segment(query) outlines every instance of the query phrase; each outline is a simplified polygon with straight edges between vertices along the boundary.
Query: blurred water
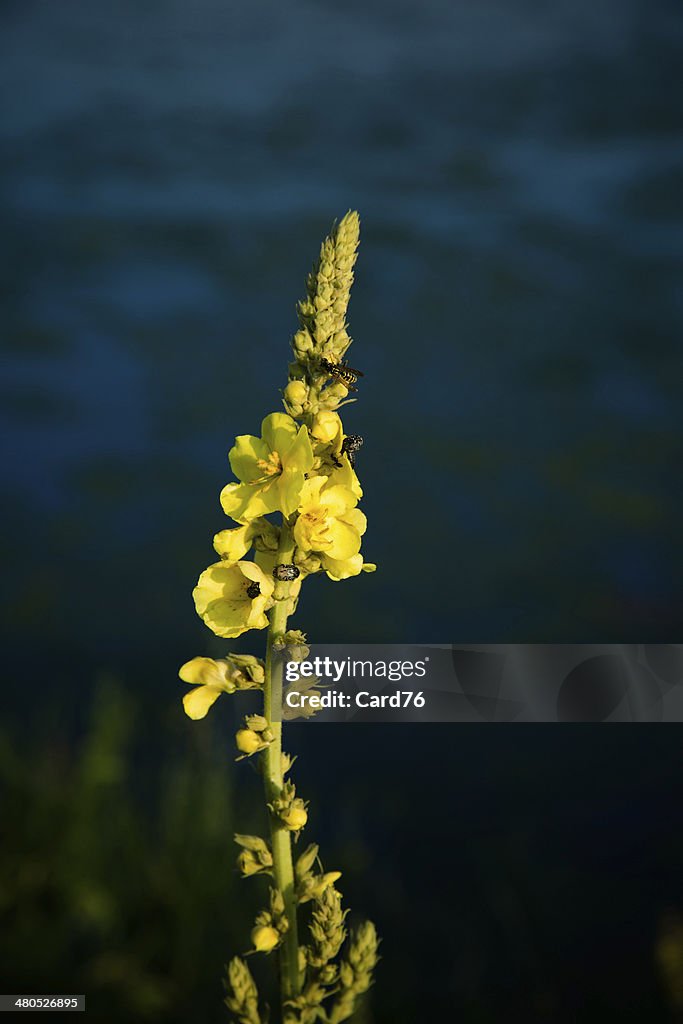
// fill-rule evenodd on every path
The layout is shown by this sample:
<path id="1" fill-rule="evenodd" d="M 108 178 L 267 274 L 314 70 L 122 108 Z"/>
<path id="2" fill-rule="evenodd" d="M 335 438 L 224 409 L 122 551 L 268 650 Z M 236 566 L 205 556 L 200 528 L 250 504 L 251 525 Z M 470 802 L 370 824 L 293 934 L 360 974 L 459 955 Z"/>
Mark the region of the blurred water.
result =
<path id="1" fill-rule="evenodd" d="M 366 436 L 360 464 L 370 525 L 364 549 L 381 571 L 337 588 L 314 581 L 298 622 L 322 640 L 669 640 L 680 621 L 680 277 L 683 228 L 680 64 L 683 23 L 677 4 L 492 2 L 344 3 L 121 2 L 115 8 L 74 0 L 4 5 L 1 80 L 9 101 L 2 124 L 5 285 L 4 367 L 0 413 L 6 442 L 4 559 L 9 650 L 40 645 L 68 676 L 76 663 L 136 664 L 160 682 L 180 658 L 213 645 L 194 617 L 189 594 L 197 574 L 212 558 L 211 535 L 224 524 L 216 498 L 228 475 L 225 455 L 235 434 L 252 430 L 278 403 L 305 274 L 331 221 L 353 206 L 362 212 L 363 240 L 351 310 L 352 362 L 366 372 L 358 404 L 347 409 L 347 427 Z"/>

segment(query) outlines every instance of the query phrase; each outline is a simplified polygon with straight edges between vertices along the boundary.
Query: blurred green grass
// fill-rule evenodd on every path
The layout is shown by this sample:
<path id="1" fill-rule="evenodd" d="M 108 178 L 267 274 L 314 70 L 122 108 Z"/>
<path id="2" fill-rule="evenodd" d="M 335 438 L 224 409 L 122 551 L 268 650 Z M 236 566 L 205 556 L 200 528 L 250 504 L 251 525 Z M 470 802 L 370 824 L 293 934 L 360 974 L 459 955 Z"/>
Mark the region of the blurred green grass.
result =
<path id="1" fill-rule="evenodd" d="M 221 975 L 223 962 L 244 943 L 251 899 L 237 900 L 231 836 L 235 828 L 229 760 L 207 743 L 207 731 L 189 736 L 193 744 L 149 776 L 140 752 L 146 734 L 133 698 L 113 679 L 101 679 L 95 691 L 89 726 L 80 743 L 70 748 L 59 738 L 27 748 L 0 735 L 0 781 L 3 792 L 3 840 L 0 849 L 0 976 L 5 990 L 34 992 L 87 992 L 87 1007 L 99 1020 L 184 1021 L 192 1018 L 221 1019 Z"/>
<path id="2" fill-rule="evenodd" d="M 625 751 L 617 731 L 599 735 L 578 754 L 570 733 L 555 733 L 556 759 L 518 747 L 518 733 L 497 739 L 503 756 L 473 778 L 472 757 L 483 734 L 463 736 L 451 755 L 453 776 L 463 780 L 448 793 L 426 790 L 414 767 L 446 732 L 391 729 L 397 751 L 410 740 L 411 758 L 377 762 L 372 748 L 341 730 L 301 726 L 291 728 L 291 748 L 303 755 L 298 770 L 302 790 L 312 801 L 311 840 L 321 841 L 325 867 L 342 869 L 346 905 L 377 920 L 384 941 L 377 985 L 356 1024 L 413 1024 L 417 1020 L 447 1020 L 454 1011 L 462 1022 L 533 1021 L 643 1021 L 677 1021 L 683 989 L 683 925 L 674 885 L 680 854 L 680 833 L 661 829 L 657 802 L 675 800 L 675 735 L 647 745 L 641 763 L 620 780 Z M 144 693 L 110 676 L 99 677 L 78 738 L 46 707 L 40 727 L 0 729 L 0 990 L 32 994 L 83 992 L 92 1018 L 104 1022 L 226 1022 L 221 981 L 224 963 L 243 948 L 265 890 L 261 879 L 241 882 L 234 871 L 233 831 L 263 832 L 259 781 L 250 762 L 236 767 L 227 743 L 236 710 L 229 702 L 198 726 L 184 721 L 176 701 L 151 714 Z M 265 998 L 275 980 L 272 961 L 254 957 L 250 964 Z M 406 822 L 406 809 L 420 806 L 419 829 Z M 656 797 L 662 778 L 670 778 L 670 796 Z"/>

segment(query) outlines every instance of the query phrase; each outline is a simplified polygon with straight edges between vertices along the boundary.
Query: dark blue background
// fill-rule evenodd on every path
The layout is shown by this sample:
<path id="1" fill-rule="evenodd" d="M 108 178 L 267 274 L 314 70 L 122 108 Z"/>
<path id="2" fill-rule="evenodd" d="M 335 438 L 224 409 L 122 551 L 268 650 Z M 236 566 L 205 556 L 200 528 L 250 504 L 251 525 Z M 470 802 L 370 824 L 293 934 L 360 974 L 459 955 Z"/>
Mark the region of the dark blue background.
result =
<path id="1" fill-rule="evenodd" d="M 380 571 L 343 584 L 308 583 L 295 623 L 320 641 L 451 642 L 663 642 L 681 639 L 680 271 L 683 248 L 683 149 L 681 145 L 683 20 L 676 2 L 508 0 L 342 3 L 123 0 L 115 5 L 27 0 L 3 4 L 0 55 L 7 104 L 2 122 L 3 290 L 3 651 L 10 733 L 80 735 L 97 672 L 116 674 L 150 720 L 171 720 L 180 744 L 178 664 L 195 654 L 223 651 L 195 617 L 189 592 L 212 555 L 211 536 L 227 524 L 217 503 L 234 434 L 257 431 L 262 416 L 277 409 L 306 273 L 331 222 L 351 207 L 361 211 L 363 238 L 350 311 L 351 363 L 365 371 L 358 403 L 345 411 L 346 428 L 366 438 L 358 464 L 370 523 L 363 550 Z M 632 952 L 675 892 L 649 888 L 658 857 L 671 865 L 681 839 L 677 732 L 568 732 L 560 761 L 547 733 L 507 739 L 494 728 L 476 735 L 428 729 L 331 732 L 323 741 L 298 728 L 301 788 L 321 802 L 370 800 L 372 877 L 356 903 L 376 912 L 388 941 L 374 1011 L 425 1019 L 442 997 L 420 968 L 398 1001 L 396 935 L 439 935 L 439 955 L 465 977 L 464 943 L 441 913 L 464 876 L 461 862 L 442 886 L 446 862 L 486 818 L 482 857 L 516 842 L 498 787 L 510 787 L 531 830 L 556 836 L 525 867 L 569 871 L 569 902 L 581 907 L 571 957 L 591 963 L 591 908 L 604 880 L 592 863 L 594 830 L 604 828 L 596 803 L 563 847 L 565 774 L 591 795 L 610 743 L 606 832 L 627 858 L 618 942 L 642 967 L 635 987 L 652 1013 L 655 985 L 651 955 Z M 489 967 L 479 988 L 453 983 L 448 1006 L 520 1006 L 527 1019 L 573 1019 L 547 967 L 536 1010 L 523 1002 L 531 984 Z M 498 964 L 520 942 L 515 926 L 499 948 L 482 925 L 481 955 Z M 425 851 L 425 831 L 454 822 L 433 868 Z M 599 1012 L 634 1002 L 593 978 Z M 619 767 L 647 763 L 644 802 L 630 806 L 633 777 Z M 402 798 L 390 766 L 410 760 L 409 795 Z M 329 843 L 344 848 L 331 812 L 320 810 Z M 234 647 L 258 653 L 263 637 L 253 634 Z M 654 846 L 621 842 L 644 829 Z M 662 801 L 657 828 L 642 821 Z M 141 759 L 153 771 L 154 740 Z M 487 767 L 487 790 L 471 758 Z M 432 955 L 426 937 L 414 957 Z M 476 900 L 468 911 L 489 920 Z"/>

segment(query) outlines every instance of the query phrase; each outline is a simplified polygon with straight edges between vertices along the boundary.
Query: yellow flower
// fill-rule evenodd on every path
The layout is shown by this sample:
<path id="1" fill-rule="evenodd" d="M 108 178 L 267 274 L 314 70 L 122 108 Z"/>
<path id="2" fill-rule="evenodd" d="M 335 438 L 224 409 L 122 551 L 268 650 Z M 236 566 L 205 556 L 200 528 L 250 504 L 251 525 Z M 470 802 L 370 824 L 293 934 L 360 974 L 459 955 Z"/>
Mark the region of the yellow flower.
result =
<path id="1" fill-rule="evenodd" d="M 237 690 L 257 689 L 263 687 L 264 677 L 264 668 L 262 660 L 250 655 L 230 655 L 226 660 L 216 660 L 205 657 L 197 657 L 184 664 L 179 671 L 180 679 L 196 688 L 184 696 L 183 703 L 187 716 L 195 720 L 202 719 L 221 693 L 233 693 Z"/>
<path id="2" fill-rule="evenodd" d="M 201 575 L 193 593 L 197 613 L 217 636 L 228 638 L 236 637 L 250 629 L 265 629 L 269 623 L 265 611 L 271 607 L 274 583 L 255 562 L 239 561 L 235 563 L 218 562 L 208 567 Z"/>
<path id="3" fill-rule="evenodd" d="M 363 513 L 355 507 L 357 500 L 356 494 L 345 484 L 335 482 L 338 478 L 336 473 L 328 477 L 312 477 L 304 483 L 298 517 L 294 527 L 294 537 L 299 550 L 305 552 L 311 551 L 319 554 L 323 568 L 335 578 L 345 578 L 341 576 L 334 576 L 334 572 L 339 569 L 339 563 L 346 563 L 360 553 L 361 537 L 366 528 L 366 519 Z M 362 560 L 357 572 L 361 572 Z M 352 576 L 355 572 L 349 572 L 345 574 Z"/>
<path id="4" fill-rule="evenodd" d="M 183 703 L 186 714 L 192 719 L 197 720 L 204 718 L 209 709 L 222 693 L 232 693 L 237 688 L 231 676 L 231 670 L 227 661 L 216 661 L 210 658 L 196 657 L 182 666 L 179 672 L 181 680 L 196 687 L 183 697 Z"/>
<path id="5" fill-rule="evenodd" d="M 239 523 L 246 523 L 258 516 L 263 516 L 279 510 L 288 518 L 296 509 L 306 473 L 313 467 L 313 456 L 308 430 L 304 427 L 298 427 L 293 418 L 285 413 L 272 413 L 263 420 L 261 439 L 249 434 L 239 436 L 229 454 L 231 468 L 241 483 L 230 483 L 221 492 L 221 502 L 224 512 Z"/>

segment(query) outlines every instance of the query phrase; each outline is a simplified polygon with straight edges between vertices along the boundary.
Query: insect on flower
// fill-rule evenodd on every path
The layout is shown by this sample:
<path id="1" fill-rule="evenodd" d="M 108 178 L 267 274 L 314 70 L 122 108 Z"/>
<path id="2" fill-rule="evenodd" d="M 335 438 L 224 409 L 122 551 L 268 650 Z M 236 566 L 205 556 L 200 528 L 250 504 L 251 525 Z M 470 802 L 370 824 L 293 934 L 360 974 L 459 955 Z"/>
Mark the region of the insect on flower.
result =
<path id="1" fill-rule="evenodd" d="M 362 372 L 349 366 L 346 362 L 336 363 L 321 357 L 320 364 L 331 376 L 338 380 L 343 384 L 351 391 L 357 391 L 355 385 L 359 377 L 365 376 Z"/>
<path id="2" fill-rule="evenodd" d="M 287 582 L 295 580 L 299 577 L 300 571 L 296 565 L 285 563 L 274 566 L 272 574 L 275 580 Z"/>
<path id="3" fill-rule="evenodd" d="M 353 467 L 355 466 L 355 457 L 365 441 L 361 435 L 353 434 L 349 434 L 344 439 L 342 445 L 342 453 L 346 453 L 348 457 L 350 465 Z"/>
<path id="4" fill-rule="evenodd" d="M 250 599 L 254 599 L 259 596 L 261 592 L 260 588 L 260 584 L 257 582 L 251 582 L 248 587 L 246 591 L 247 595 Z"/>

